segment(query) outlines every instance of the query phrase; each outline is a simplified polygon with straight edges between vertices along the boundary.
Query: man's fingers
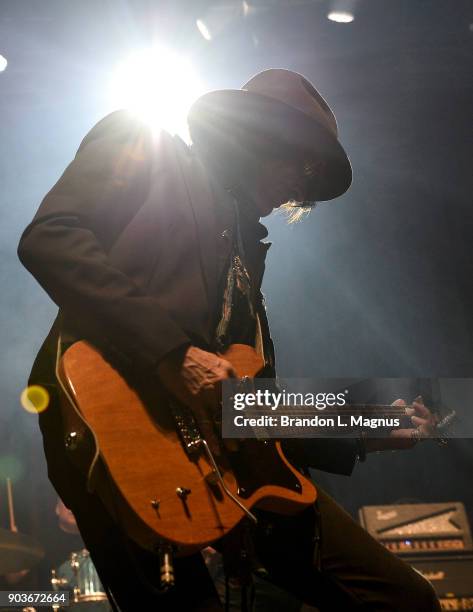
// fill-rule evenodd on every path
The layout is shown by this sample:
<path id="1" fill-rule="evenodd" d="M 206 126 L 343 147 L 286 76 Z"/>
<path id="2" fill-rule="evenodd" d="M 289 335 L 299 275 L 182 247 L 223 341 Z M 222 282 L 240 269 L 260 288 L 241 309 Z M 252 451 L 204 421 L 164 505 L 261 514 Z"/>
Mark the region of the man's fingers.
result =
<path id="1" fill-rule="evenodd" d="M 182 403 L 192 410 L 202 435 L 215 455 L 221 455 L 220 430 L 221 384 L 223 380 L 236 376 L 232 364 L 221 356 L 201 349 L 195 346 L 187 346 L 184 352 L 173 352 L 159 364 L 158 374 L 166 389 Z"/>
<path id="2" fill-rule="evenodd" d="M 395 406 L 405 406 L 406 404 L 405 400 L 398 398 L 400 399 L 397 399 L 390 405 Z"/>
<path id="3" fill-rule="evenodd" d="M 412 407 L 417 415 L 419 415 L 425 418 L 430 418 L 431 414 L 430 410 L 422 403 L 420 403 L 416 401 L 414 401 L 412 405 Z"/>
<path id="4" fill-rule="evenodd" d="M 236 372 L 232 366 L 231 365 L 228 369 L 227 367 L 226 373 L 229 379 L 230 378 L 235 378 L 237 377 L 237 373 Z"/>
<path id="5" fill-rule="evenodd" d="M 435 435 L 436 425 L 435 421 L 424 419 L 420 417 L 413 416 L 411 419 L 414 425 L 416 425 L 418 430 L 425 436 L 430 436 Z"/>
<path id="6" fill-rule="evenodd" d="M 223 374 L 222 378 L 233 378 L 237 377 L 236 371 L 234 369 L 231 363 L 224 359 L 221 359 L 219 363 L 220 366 L 222 370 L 222 374 Z"/>

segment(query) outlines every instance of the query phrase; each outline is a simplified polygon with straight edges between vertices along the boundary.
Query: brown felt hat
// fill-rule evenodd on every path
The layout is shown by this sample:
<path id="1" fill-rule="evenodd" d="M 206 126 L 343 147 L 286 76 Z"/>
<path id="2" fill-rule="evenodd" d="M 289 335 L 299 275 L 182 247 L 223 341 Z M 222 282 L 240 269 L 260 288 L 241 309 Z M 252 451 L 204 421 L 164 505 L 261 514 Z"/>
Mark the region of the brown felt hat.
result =
<path id="1" fill-rule="evenodd" d="M 203 95 L 191 107 L 188 118 L 190 133 L 194 142 L 204 142 L 208 148 L 213 143 L 231 142 L 236 138 L 250 138 L 252 133 L 266 134 L 276 138 L 281 144 L 303 152 L 307 156 L 311 155 L 325 162 L 325 171 L 314 182 L 309 198 L 316 201 L 330 200 L 343 194 L 350 186 L 352 179 L 351 165 L 346 153 L 338 140 L 338 131 L 335 116 L 323 98 L 306 78 L 295 72 L 283 69 L 268 69 L 254 76 L 239 90 L 216 90 Z"/>

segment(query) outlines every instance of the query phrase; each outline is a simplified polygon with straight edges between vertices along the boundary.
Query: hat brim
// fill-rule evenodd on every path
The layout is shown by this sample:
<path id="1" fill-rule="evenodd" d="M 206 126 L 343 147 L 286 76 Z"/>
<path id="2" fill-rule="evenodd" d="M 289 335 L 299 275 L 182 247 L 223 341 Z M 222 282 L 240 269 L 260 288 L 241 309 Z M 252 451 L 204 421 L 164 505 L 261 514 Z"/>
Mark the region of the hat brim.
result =
<path id="1" fill-rule="evenodd" d="M 235 139 L 251 138 L 251 133 L 266 134 L 275 138 L 284 146 L 292 147 L 313 155 L 327 163 L 322 176 L 313 182 L 311 191 L 308 195 L 308 200 L 323 201 L 334 199 L 347 191 L 352 181 L 352 169 L 347 154 L 333 133 L 314 118 L 295 108 L 273 98 L 245 90 L 219 90 L 205 94 L 194 103 L 189 112 L 188 119 L 191 136 L 194 142 L 205 142 L 207 147 L 217 143 L 221 148 L 222 143 L 234 144 Z"/>

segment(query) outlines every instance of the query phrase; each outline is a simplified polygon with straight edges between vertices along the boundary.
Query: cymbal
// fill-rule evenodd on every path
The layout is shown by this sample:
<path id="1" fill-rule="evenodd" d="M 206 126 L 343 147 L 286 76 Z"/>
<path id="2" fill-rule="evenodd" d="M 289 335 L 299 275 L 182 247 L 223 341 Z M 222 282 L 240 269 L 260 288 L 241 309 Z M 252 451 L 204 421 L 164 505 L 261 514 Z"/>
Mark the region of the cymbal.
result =
<path id="1" fill-rule="evenodd" d="M 44 549 L 33 537 L 23 534 L 4 529 L 0 529 L 0 575 L 20 571 L 24 569 L 29 569 L 32 567 L 44 557 Z"/>

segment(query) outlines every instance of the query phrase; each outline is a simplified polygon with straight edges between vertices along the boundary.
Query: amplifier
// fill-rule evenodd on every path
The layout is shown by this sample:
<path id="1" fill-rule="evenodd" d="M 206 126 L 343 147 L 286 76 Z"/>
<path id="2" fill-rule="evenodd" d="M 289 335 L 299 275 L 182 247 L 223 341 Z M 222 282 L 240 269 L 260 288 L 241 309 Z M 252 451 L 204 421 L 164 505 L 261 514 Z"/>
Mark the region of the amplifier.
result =
<path id="1" fill-rule="evenodd" d="M 371 535 L 392 552 L 399 555 L 418 555 L 467 552 L 473 551 L 471 534 L 464 506 L 461 502 L 418 504 L 409 504 L 374 506 L 363 506 L 359 511 L 360 523 Z"/>
<path id="2" fill-rule="evenodd" d="M 446 557 L 437 555 L 429 557 L 412 557 L 404 559 L 426 578 L 432 585 L 440 602 L 442 610 L 473 610 L 473 555 L 458 555 Z"/>

